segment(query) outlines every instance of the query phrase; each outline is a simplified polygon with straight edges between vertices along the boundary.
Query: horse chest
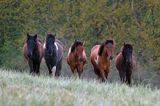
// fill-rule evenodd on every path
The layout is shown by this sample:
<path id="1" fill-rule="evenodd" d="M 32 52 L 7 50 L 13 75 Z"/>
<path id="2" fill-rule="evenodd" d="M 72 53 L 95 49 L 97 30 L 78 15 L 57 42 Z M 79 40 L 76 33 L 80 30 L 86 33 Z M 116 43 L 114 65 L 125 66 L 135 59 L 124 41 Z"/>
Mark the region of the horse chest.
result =
<path id="1" fill-rule="evenodd" d="M 104 70 L 108 69 L 108 68 L 110 65 L 111 64 L 107 61 L 100 61 L 99 63 L 99 67 Z"/>

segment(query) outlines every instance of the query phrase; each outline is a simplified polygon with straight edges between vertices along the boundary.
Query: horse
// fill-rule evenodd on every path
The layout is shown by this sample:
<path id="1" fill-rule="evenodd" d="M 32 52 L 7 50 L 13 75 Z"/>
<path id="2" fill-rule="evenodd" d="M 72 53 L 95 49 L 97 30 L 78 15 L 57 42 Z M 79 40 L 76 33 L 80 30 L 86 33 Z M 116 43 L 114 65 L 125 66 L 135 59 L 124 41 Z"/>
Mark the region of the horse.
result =
<path id="1" fill-rule="evenodd" d="M 41 61 L 43 56 L 43 47 L 42 43 L 38 37 L 37 38 L 37 34 L 34 35 L 34 36 L 27 33 L 27 38 L 23 47 L 23 53 L 25 58 L 28 62 L 30 69 L 30 74 L 35 74 L 39 75 L 40 74 L 39 70 Z"/>
<path id="2" fill-rule="evenodd" d="M 49 75 L 52 75 L 58 77 L 61 75 L 62 64 L 63 56 L 63 46 L 62 42 L 57 39 L 56 40 L 56 35 L 55 33 L 51 34 L 53 33 L 47 33 L 45 42 L 43 47 L 44 51 L 44 58 L 49 71 Z"/>
<path id="3" fill-rule="evenodd" d="M 70 67 L 71 70 L 73 74 L 76 73 L 77 70 L 78 74 L 79 78 L 80 78 L 84 68 L 84 66 L 86 62 L 86 55 L 84 47 L 84 43 L 80 41 L 75 40 L 75 41 L 71 46 L 69 49 L 67 57 L 67 62 Z"/>
<path id="4" fill-rule="evenodd" d="M 122 46 L 121 50 L 117 55 L 115 59 L 115 63 L 116 67 L 119 72 L 119 74 L 120 78 L 123 83 L 126 82 L 129 86 L 131 83 L 131 78 L 132 70 L 135 69 L 136 65 L 136 63 L 135 59 L 133 55 L 133 46 L 131 44 L 127 43 L 128 44 L 124 43 L 123 48 Z"/>
<path id="5" fill-rule="evenodd" d="M 99 45 L 95 45 L 91 50 L 90 56 L 90 60 L 93 66 L 95 74 L 98 76 L 98 79 L 102 79 L 102 82 L 105 82 L 107 79 L 109 71 L 110 64 L 110 60 L 113 58 L 114 42 L 113 40 L 106 40 L 103 44 Z"/>

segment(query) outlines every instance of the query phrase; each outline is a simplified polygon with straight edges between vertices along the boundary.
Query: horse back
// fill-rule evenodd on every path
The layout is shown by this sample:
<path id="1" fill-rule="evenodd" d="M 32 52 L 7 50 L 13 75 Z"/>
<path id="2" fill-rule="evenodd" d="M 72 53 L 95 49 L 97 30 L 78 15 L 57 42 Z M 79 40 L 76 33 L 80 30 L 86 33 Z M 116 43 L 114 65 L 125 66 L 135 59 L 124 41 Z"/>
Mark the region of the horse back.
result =
<path id="1" fill-rule="evenodd" d="M 23 47 L 23 54 L 26 60 L 28 60 L 27 51 L 28 53 L 27 48 L 27 44 L 26 41 Z"/>
<path id="2" fill-rule="evenodd" d="M 98 55 L 98 50 L 99 52 L 100 45 L 95 45 L 91 50 L 90 56 L 91 60 L 94 60 L 94 57 L 95 59 Z"/>
<path id="3" fill-rule="evenodd" d="M 37 52 L 41 60 L 44 54 L 43 47 L 43 46 L 40 40 L 37 40 L 37 44 L 38 48 L 37 51 L 39 52 Z M 27 55 L 28 49 L 27 42 L 25 42 L 23 48 L 23 53 L 24 57 L 28 60 L 28 56 Z"/>
<path id="4" fill-rule="evenodd" d="M 86 61 L 87 59 L 85 49 L 83 52 L 83 58 L 86 63 Z"/>
<path id="5" fill-rule="evenodd" d="M 43 45 L 41 41 L 39 39 L 37 42 L 38 48 L 38 52 L 41 59 L 42 59 L 42 58 L 44 54 Z"/>
<path id="6" fill-rule="evenodd" d="M 58 52 L 57 50 L 58 54 L 58 58 L 60 61 L 63 57 L 63 46 L 62 42 L 57 39 L 56 42 L 56 43 L 58 47 Z"/>
<path id="7" fill-rule="evenodd" d="M 56 42 L 62 46 L 63 48 L 63 44 L 60 40 L 56 39 Z"/>
<path id="8" fill-rule="evenodd" d="M 124 61 L 123 57 L 122 52 L 119 52 L 116 57 L 115 60 L 115 64 L 117 68 L 119 71 L 123 70 L 124 66 L 125 67 L 123 63 L 124 63 Z M 136 66 L 136 61 L 134 56 L 132 54 L 132 61 L 131 66 L 132 70 L 135 70 L 137 65 Z"/>
<path id="9" fill-rule="evenodd" d="M 124 69 L 121 68 L 123 68 L 122 64 L 123 66 L 122 62 L 123 64 L 123 59 L 122 52 L 119 52 L 115 58 L 115 63 L 116 67 L 119 71 Z"/>

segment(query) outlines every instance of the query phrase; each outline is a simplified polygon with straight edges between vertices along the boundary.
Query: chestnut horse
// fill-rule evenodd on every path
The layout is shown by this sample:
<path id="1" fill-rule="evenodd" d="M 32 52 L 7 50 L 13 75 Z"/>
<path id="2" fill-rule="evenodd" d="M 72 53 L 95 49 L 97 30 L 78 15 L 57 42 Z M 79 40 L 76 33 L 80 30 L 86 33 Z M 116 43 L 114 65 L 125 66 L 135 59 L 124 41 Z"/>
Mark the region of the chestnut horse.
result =
<path id="1" fill-rule="evenodd" d="M 136 66 L 136 62 L 133 56 L 133 48 L 131 44 L 125 44 L 124 42 L 124 44 L 121 51 L 118 53 L 115 59 L 115 61 L 116 67 L 119 72 L 119 74 L 120 78 L 123 83 L 125 82 L 130 85 L 131 83 L 131 77 L 132 71 L 135 67 Z"/>
<path id="2" fill-rule="evenodd" d="M 79 76 L 80 79 L 81 74 L 83 71 L 84 66 L 86 62 L 86 55 L 83 42 L 77 41 L 75 41 L 70 48 L 67 56 L 67 62 L 70 67 L 71 70 L 73 74 L 77 71 Z"/>
<path id="3" fill-rule="evenodd" d="M 23 47 L 23 52 L 24 56 L 27 60 L 30 68 L 30 74 L 35 74 L 35 73 L 39 75 L 39 71 L 40 65 L 43 55 L 43 46 L 41 42 L 37 37 L 37 34 L 33 36 L 28 34 L 27 35 L 27 39 Z"/>
<path id="4" fill-rule="evenodd" d="M 103 44 L 99 45 L 95 45 L 91 50 L 90 59 L 94 69 L 95 74 L 99 77 L 97 78 L 101 78 L 103 83 L 104 82 L 107 80 L 107 79 L 109 71 L 110 63 L 110 59 L 112 59 L 113 52 L 114 46 L 114 41 L 112 40 L 106 40 Z"/>
<path id="5" fill-rule="evenodd" d="M 48 33 L 46 36 L 46 40 L 43 47 L 44 49 L 44 55 L 45 61 L 49 71 L 50 76 L 51 75 L 53 74 L 53 76 L 59 77 L 61 73 L 62 64 L 63 54 L 63 46 L 61 42 L 57 39 L 55 38 L 56 34 Z"/>

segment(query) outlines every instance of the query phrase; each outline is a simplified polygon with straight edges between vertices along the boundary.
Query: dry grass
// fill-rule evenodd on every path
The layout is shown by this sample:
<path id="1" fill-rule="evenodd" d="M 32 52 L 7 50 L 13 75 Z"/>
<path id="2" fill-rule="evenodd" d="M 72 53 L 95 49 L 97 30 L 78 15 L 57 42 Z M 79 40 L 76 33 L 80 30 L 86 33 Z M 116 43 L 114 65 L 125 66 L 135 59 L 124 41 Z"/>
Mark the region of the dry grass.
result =
<path id="1" fill-rule="evenodd" d="M 123 85 L 116 83 L 100 83 L 96 81 L 92 81 L 80 80 L 76 78 L 72 77 L 73 78 L 65 78 L 63 77 L 58 79 L 54 79 L 46 76 L 34 77 L 29 75 L 25 73 L 18 73 L 12 72 L 5 70 L 0 69 L 0 105 L 3 106 L 19 106 L 23 105 L 28 106 L 51 106 L 49 105 L 61 106 L 114 106 L 159 106 L 160 102 L 160 90 L 156 89 L 152 89 L 149 87 L 141 85 L 129 87 L 127 85 Z"/>

